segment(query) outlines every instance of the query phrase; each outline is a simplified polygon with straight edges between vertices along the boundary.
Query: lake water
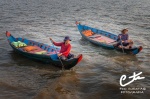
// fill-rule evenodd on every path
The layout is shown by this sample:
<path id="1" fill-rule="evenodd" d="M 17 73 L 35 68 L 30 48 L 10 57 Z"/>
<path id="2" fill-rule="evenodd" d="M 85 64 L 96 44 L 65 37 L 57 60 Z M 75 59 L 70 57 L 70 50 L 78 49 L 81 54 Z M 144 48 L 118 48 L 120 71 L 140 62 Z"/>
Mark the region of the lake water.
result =
<path id="1" fill-rule="evenodd" d="M 0 73 L 0 99 L 149 99 L 150 95 L 150 42 L 150 1 L 148 0 L 1 0 L 0 3 Z M 28 59 L 20 55 L 15 53 L 9 45 L 6 39 L 5 35 L 5 31 L 10 31 L 14 36 L 18 37 L 22 37 L 35 40 L 43 43 L 50 44 L 49 37 L 51 37 L 58 42 L 63 40 L 64 36 L 69 35 L 72 39 L 71 45 L 73 46 L 72 51 L 73 53 L 78 54 L 82 53 L 84 56 L 82 61 L 77 65 L 73 69 L 62 72 L 60 69 L 50 65 L 37 62 Z M 136 46 L 143 45 L 143 49 L 137 56 L 125 55 L 117 51 L 107 50 L 93 45 L 87 41 L 84 40 L 79 33 L 75 24 L 76 20 L 86 25 L 107 31 L 117 34 L 124 28 L 128 28 L 130 37 L 134 41 Z M 134 73 L 143 72 L 142 76 L 146 79 L 135 81 L 127 87 L 143 87 L 147 89 L 143 94 L 121 94 L 119 80 L 121 75 L 125 74 L 130 77 Z"/>

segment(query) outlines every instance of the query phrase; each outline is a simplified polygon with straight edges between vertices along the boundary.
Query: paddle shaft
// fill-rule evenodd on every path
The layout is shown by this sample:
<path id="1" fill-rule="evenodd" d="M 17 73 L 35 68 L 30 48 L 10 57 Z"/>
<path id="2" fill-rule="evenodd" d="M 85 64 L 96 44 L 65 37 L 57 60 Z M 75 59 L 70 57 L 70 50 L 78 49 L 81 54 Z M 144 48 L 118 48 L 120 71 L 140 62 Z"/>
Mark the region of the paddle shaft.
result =
<path id="1" fill-rule="evenodd" d="M 60 61 L 62 66 L 62 70 L 64 70 L 64 66 L 63 63 L 58 55 L 57 55 Z M 57 52 L 52 41 L 53 40 L 50 40 L 52 44 L 56 54 L 57 54 Z"/>
<path id="2" fill-rule="evenodd" d="M 124 52 L 124 50 L 121 37 L 120 38 L 121 43 L 123 54 Z"/>

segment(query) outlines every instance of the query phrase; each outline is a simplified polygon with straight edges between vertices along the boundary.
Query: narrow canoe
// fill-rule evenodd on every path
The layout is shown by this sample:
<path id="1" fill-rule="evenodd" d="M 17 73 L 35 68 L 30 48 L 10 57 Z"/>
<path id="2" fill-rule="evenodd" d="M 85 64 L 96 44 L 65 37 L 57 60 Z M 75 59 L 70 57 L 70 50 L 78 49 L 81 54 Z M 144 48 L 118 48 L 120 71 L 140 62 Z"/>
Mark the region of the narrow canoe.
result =
<path id="1" fill-rule="evenodd" d="M 11 35 L 10 32 L 6 31 L 6 36 L 8 41 L 10 45 L 13 49 L 16 52 L 30 59 L 40 61 L 45 63 L 49 63 L 53 65 L 58 67 L 62 67 L 61 61 L 59 59 L 57 55 L 55 50 L 57 50 L 58 53 L 60 49 L 55 47 L 55 48 L 52 46 L 50 46 L 46 44 L 41 43 L 31 40 L 30 40 L 23 38 L 16 38 Z M 13 45 L 12 42 L 18 42 L 16 41 L 20 41 L 28 45 L 29 46 L 35 46 L 40 47 L 38 48 L 44 51 L 46 51 L 46 54 L 39 54 L 32 52 L 28 52 L 23 50 L 23 47 L 18 48 Z M 78 55 L 77 57 L 65 60 L 66 61 L 62 61 L 63 64 L 65 69 L 69 69 L 73 67 L 77 64 L 82 60 L 82 54 Z"/>
<path id="2" fill-rule="evenodd" d="M 112 33 L 108 32 L 98 29 L 90 27 L 85 25 L 81 25 L 81 24 L 77 22 L 76 24 L 79 31 L 82 37 L 92 43 L 99 46 L 109 49 L 114 49 L 118 51 L 123 52 L 123 51 L 124 50 L 125 53 L 130 54 L 136 55 L 137 54 L 142 50 L 142 46 L 134 47 L 130 49 L 123 49 L 123 50 L 121 48 L 117 48 L 113 46 L 117 39 L 118 38 L 117 35 L 116 35 Z M 85 35 L 85 30 L 86 32 L 90 31 L 94 34 L 91 35 Z"/>

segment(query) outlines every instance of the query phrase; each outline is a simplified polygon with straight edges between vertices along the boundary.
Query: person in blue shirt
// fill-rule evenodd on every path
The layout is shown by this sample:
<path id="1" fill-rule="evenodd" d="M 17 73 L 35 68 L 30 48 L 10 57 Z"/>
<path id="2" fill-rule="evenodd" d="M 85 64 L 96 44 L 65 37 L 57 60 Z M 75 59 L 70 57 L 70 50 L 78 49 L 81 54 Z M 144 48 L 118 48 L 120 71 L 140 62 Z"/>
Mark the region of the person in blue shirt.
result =
<path id="1" fill-rule="evenodd" d="M 113 46 L 117 47 L 121 45 L 126 46 L 129 44 L 128 41 L 129 40 L 128 29 L 124 29 L 120 32 L 122 33 L 118 35 L 117 43 L 118 41 L 118 43 Z"/>

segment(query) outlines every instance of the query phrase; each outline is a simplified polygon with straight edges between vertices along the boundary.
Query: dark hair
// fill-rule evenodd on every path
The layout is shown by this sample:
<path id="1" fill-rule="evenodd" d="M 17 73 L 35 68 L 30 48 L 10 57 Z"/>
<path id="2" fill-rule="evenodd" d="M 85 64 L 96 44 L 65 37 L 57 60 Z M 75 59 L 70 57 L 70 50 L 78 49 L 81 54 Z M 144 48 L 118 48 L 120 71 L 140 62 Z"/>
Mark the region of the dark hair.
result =
<path id="1" fill-rule="evenodd" d="M 120 32 L 124 34 L 125 34 L 126 31 L 128 31 L 128 29 L 124 29 Z"/>

